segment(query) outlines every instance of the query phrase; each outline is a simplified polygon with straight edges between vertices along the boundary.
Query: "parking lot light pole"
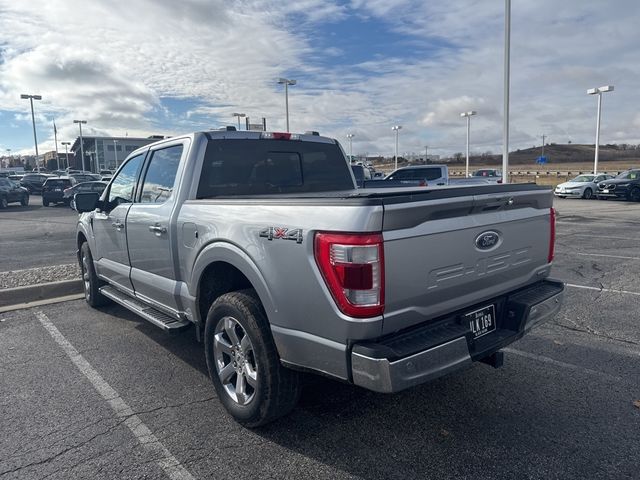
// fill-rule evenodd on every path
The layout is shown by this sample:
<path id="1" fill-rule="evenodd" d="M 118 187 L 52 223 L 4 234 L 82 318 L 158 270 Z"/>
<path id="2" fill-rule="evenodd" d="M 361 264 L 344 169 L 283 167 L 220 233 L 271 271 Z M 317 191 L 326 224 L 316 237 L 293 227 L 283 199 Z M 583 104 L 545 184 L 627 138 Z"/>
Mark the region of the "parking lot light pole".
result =
<path id="1" fill-rule="evenodd" d="M 349 142 L 349 162 L 351 163 L 353 162 L 352 147 L 352 140 L 354 136 L 354 134 L 347 134 L 346 137 L 348 138 Z"/>
<path id="2" fill-rule="evenodd" d="M 61 142 L 65 147 L 66 163 L 66 167 L 68 170 L 69 166 L 68 147 L 70 144 L 70 142 Z"/>
<path id="3" fill-rule="evenodd" d="M 469 112 L 464 112 L 459 115 L 462 117 L 466 117 L 466 165 L 465 176 L 468 177 L 469 175 L 469 150 L 470 128 L 470 120 L 471 116 L 478 114 L 476 111 L 467 111 Z"/>
<path id="4" fill-rule="evenodd" d="M 115 164 L 116 170 L 118 167 L 118 163 L 117 148 L 118 140 L 114 139 L 113 138 L 114 148 Z"/>
<path id="5" fill-rule="evenodd" d="M 242 118 L 246 117 L 246 114 L 244 113 L 233 113 L 232 115 L 235 117 L 237 117 L 238 127 L 238 131 L 242 130 L 241 129 L 241 125 L 240 118 Z"/>
<path id="6" fill-rule="evenodd" d="M 288 86 L 296 85 L 297 81 L 295 80 L 283 78 L 279 78 L 277 84 L 284 84 L 285 88 L 285 99 L 286 121 L 286 130 L 288 133 L 290 129 L 289 122 L 289 117 L 288 94 Z"/>
<path id="7" fill-rule="evenodd" d="M 79 126 L 80 139 L 81 159 L 83 172 L 87 171 L 86 170 L 85 165 L 85 161 L 83 147 L 82 125 L 82 124 L 86 124 L 88 122 L 85 120 L 73 120 L 73 122 L 78 124 Z"/>
<path id="8" fill-rule="evenodd" d="M 594 168 L 593 172 L 596 176 L 598 169 L 599 149 L 600 123 L 601 121 L 601 109 L 602 93 L 614 91 L 614 86 L 609 85 L 587 90 L 587 94 L 592 95 L 598 95 L 597 108 L 596 134 L 595 147 L 594 164 Z"/>
<path id="9" fill-rule="evenodd" d="M 505 0 L 505 19 L 504 42 L 504 56 L 503 101 L 503 106 L 504 110 L 503 121 L 503 144 L 502 167 L 502 183 L 507 185 L 509 178 L 508 174 L 509 162 L 509 134 L 510 92 L 510 54 L 511 20 L 511 0 Z"/>
<path id="10" fill-rule="evenodd" d="M 394 170 L 397 170 L 398 166 L 398 152 L 399 134 L 399 130 L 403 127 L 399 125 L 397 125 L 392 127 L 392 130 L 396 131 L 395 132 L 395 148 L 394 163 L 395 165 Z"/>
<path id="11" fill-rule="evenodd" d="M 33 104 L 33 100 L 42 100 L 42 96 L 40 95 L 21 94 L 21 99 L 29 99 L 30 101 L 32 119 L 33 129 L 35 148 L 36 160 L 36 164 L 37 172 L 40 173 L 39 161 L 39 157 L 37 139 L 35 123 L 34 109 Z"/>

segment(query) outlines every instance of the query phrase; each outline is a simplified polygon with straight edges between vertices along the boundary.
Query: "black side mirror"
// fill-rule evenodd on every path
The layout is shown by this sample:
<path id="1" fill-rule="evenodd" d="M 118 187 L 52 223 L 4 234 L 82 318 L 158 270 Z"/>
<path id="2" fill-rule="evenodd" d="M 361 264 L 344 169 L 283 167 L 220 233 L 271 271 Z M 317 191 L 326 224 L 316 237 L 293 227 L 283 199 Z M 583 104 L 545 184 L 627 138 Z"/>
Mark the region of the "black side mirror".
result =
<path id="1" fill-rule="evenodd" d="M 100 194 L 93 192 L 88 192 L 84 193 L 76 193 L 74 197 L 75 208 L 78 213 L 90 212 L 96 209 L 98 206 Z"/>

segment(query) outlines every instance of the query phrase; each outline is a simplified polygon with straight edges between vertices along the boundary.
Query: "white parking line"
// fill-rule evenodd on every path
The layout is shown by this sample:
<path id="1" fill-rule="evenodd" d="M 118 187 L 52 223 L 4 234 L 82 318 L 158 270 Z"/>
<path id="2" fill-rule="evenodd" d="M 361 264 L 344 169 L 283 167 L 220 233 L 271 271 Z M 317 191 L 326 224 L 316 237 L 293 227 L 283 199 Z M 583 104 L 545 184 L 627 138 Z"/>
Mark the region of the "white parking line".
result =
<path id="1" fill-rule="evenodd" d="M 623 290 L 611 289 L 594 287 L 581 285 L 572 284 L 566 283 L 565 286 L 568 287 L 582 289 L 591 290 L 601 292 L 616 293 L 620 293 L 633 295 L 640 296 L 640 292 L 635 292 Z"/>
<path id="2" fill-rule="evenodd" d="M 36 311 L 36 316 L 43 326 L 81 372 L 91 383 L 96 390 L 113 409 L 117 417 L 124 420 L 124 424 L 129 428 L 138 441 L 151 455 L 171 480 L 194 480 L 194 478 L 159 440 L 125 402 L 115 389 L 110 386 L 61 333 L 53 324 L 43 312 Z"/>
<path id="3" fill-rule="evenodd" d="M 625 256 L 615 255 L 604 254 L 586 253 L 582 253 L 576 252 L 577 255 L 587 256 L 604 257 L 610 258 L 625 259 L 636 260 L 640 260 L 640 257 Z"/>
<path id="4" fill-rule="evenodd" d="M 568 369 L 580 371 L 587 374 L 597 376 L 611 380 L 620 381 L 621 378 L 610 374 L 586 368 L 573 364 L 560 361 L 544 356 L 510 348 L 503 348 L 504 352 L 535 360 Z"/>
<path id="5" fill-rule="evenodd" d="M 638 240 L 636 238 L 626 237 L 615 236 L 603 235 L 599 234 L 597 235 L 593 234 L 589 234 L 567 233 L 560 232 L 555 235 L 559 237 L 584 237 L 601 240 L 604 239 L 625 240 L 634 241 Z"/>

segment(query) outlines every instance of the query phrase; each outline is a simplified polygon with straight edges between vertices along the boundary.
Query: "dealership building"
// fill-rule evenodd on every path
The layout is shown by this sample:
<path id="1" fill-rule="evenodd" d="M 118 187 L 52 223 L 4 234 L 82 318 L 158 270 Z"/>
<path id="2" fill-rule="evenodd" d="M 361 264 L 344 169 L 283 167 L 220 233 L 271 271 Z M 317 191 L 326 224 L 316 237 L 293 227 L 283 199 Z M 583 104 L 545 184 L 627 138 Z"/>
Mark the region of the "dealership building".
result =
<path id="1" fill-rule="evenodd" d="M 80 137 L 76 139 L 71 147 L 71 151 L 74 155 L 74 164 L 71 168 L 96 172 L 103 170 L 115 170 L 130 153 L 141 147 L 164 138 L 165 137 L 156 134 L 146 138 L 122 137 L 83 136 L 84 166 L 81 158 Z"/>

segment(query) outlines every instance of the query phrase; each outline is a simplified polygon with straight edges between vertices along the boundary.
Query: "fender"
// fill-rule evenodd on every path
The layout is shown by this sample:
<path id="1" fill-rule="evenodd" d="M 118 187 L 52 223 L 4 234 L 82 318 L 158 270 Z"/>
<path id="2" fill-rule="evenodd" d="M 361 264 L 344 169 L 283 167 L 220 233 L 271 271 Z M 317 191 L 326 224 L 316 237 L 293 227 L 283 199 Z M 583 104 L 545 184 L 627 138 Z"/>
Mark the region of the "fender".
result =
<path id="1" fill-rule="evenodd" d="M 193 266 L 189 283 L 189 294 L 198 302 L 198 293 L 202 274 L 209 265 L 215 262 L 226 262 L 239 270 L 251 282 L 259 297 L 266 312 L 271 313 L 277 313 L 278 309 L 265 280 L 262 274 L 252 258 L 247 253 L 237 246 L 231 243 L 222 241 L 216 241 L 207 245 L 201 250 L 196 259 Z M 195 308 L 197 317 L 199 317 L 199 312 Z M 271 324 L 273 319 L 269 318 Z M 200 321 L 204 320 L 199 318 L 197 319 Z"/>

